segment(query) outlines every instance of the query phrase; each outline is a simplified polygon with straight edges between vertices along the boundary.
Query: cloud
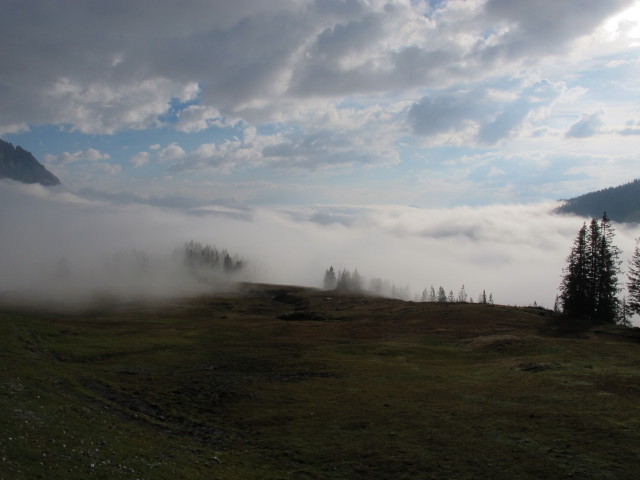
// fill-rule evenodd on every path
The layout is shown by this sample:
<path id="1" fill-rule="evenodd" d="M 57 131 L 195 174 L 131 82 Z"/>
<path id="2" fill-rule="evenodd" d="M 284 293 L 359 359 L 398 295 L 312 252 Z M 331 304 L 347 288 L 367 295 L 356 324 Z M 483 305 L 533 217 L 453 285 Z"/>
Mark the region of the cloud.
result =
<path id="1" fill-rule="evenodd" d="M 0 24 L 7 40 L 0 54 L 3 87 L 0 91 L 0 131 L 12 131 L 36 124 L 66 124 L 78 132 L 110 134 L 121 130 L 154 128 L 168 122 L 180 131 L 196 132 L 225 118 L 236 118 L 260 111 L 278 116 L 284 113 L 279 107 L 290 102 L 322 97 L 337 101 L 351 94 L 361 95 L 419 88 L 446 88 L 474 77 L 476 81 L 520 71 L 523 63 L 536 64 L 534 57 L 563 54 L 574 40 L 592 32 L 601 21 L 631 2 L 619 0 L 583 0 L 576 2 L 491 0 L 486 2 L 444 2 L 435 9 L 426 3 L 397 0 L 390 2 L 330 2 L 279 0 L 267 4 L 260 0 L 247 0 L 232 3 L 194 0 L 179 3 L 143 1 L 134 3 L 99 0 L 69 8 L 64 0 L 52 0 L 44 4 L 6 5 Z M 170 122 L 167 117 L 176 101 L 183 104 L 182 111 Z M 28 58 L 29 68 L 19 68 Z M 19 32 L 29 31 L 27 38 Z"/>
<path id="2" fill-rule="evenodd" d="M 618 134 L 624 136 L 631 136 L 640 135 L 640 120 L 628 120 L 625 124 L 625 128 L 617 131 Z"/>
<path id="3" fill-rule="evenodd" d="M 221 127 L 225 125 L 225 123 L 220 112 L 216 108 L 199 105 L 192 105 L 178 112 L 178 120 L 175 126 L 176 130 L 187 133 L 192 133 L 201 131 L 215 125 Z"/>
<path id="4" fill-rule="evenodd" d="M 390 149 L 386 151 L 383 143 L 372 138 L 372 143 L 367 143 L 366 138 L 358 137 L 356 132 L 351 131 L 340 134 L 324 131 L 300 137 L 293 136 L 280 143 L 268 145 L 262 150 L 262 156 L 267 163 L 278 168 L 313 170 L 321 168 L 335 168 L 356 165 L 363 166 L 384 163 L 394 163 L 398 161 L 396 153 Z"/>
<path id="5" fill-rule="evenodd" d="M 570 126 L 565 135 L 568 138 L 586 138 L 595 136 L 599 133 L 600 129 L 604 124 L 603 118 L 604 116 L 604 111 L 600 110 L 590 114 L 582 114 L 580 120 Z"/>
<path id="6" fill-rule="evenodd" d="M 176 143 L 174 142 L 169 145 L 157 153 L 157 156 L 159 160 L 164 162 L 169 161 L 175 161 L 183 158 L 186 156 L 186 152 Z"/>
<path id="7" fill-rule="evenodd" d="M 149 163 L 150 155 L 148 152 L 138 152 L 131 157 L 131 162 L 134 167 L 138 168 L 148 164 Z"/>
<path id="8" fill-rule="evenodd" d="M 515 58 L 542 54 L 561 53 L 569 43 L 592 32 L 594 28 L 601 24 L 603 19 L 619 11 L 633 2 L 629 0 L 582 0 L 574 2 L 559 2 L 552 0 L 542 0 L 537 2 L 502 0 L 488 0 L 484 7 L 488 18 L 494 22 L 504 22 L 505 28 L 502 34 L 495 38 L 492 45 L 486 47 L 485 55 L 498 55 L 510 58 Z"/>
<path id="9" fill-rule="evenodd" d="M 186 99 L 185 92 L 191 91 L 191 83 L 181 85 L 163 78 L 150 78 L 140 82 L 110 84 L 97 81 L 85 85 L 66 77 L 61 77 L 49 91 L 44 92 L 46 100 L 58 106 L 53 123 L 64 123 L 72 125 L 74 129 L 84 133 L 112 134 L 124 130 L 138 130 L 161 125 L 160 117 L 169 110 L 169 100 L 174 97 Z"/>
<path id="10" fill-rule="evenodd" d="M 122 167 L 119 165 L 115 164 L 103 163 L 98 163 L 97 165 L 96 163 L 96 168 L 100 171 L 109 175 L 116 175 L 122 172 Z"/>
<path id="11" fill-rule="evenodd" d="M 82 198 L 94 202 L 98 202 L 120 206 L 131 205 L 141 205 L 174 210 L 187 211 L 193 214 L 205 212 L 215 212 L 236 218 L 246 218 L 249 214 L 249 210 L 245 207 L 237 203 L 227 199 L 210 200 L 205 200 L 182 194 L 172 194 L 166 193 L 155 195 L 145 195 L 124 191 L 110 192 L 93 188 L 83 188 L 77 193 Z"/>
<path id="12" fill-rule="evenodd" d="M 183 154 L 175 158 L 176 161 L 169 167 L 168 171 L 174 173 L 202 170 L 213 170 L 227 173 L 244 163 L 250 163 L 259 160 L 260 156 L 259 152 L 256 150 L 252 141 L 246 143 L 236 138 L 230 140 L 228 139 L 215 143 L 201 144 L 195 149 L 187 153 L 182 150 Z"/>
<path id="13" fill-rule="evenodd" d="M 494 145 L 507 138 L 522 127 L 527 118 L 544 116 L 549 108 L 566 91 L 563 82 L 538 81 L 530 85 L 523 80 L 510 82 L 505 87 L 498 82 L 480 85 L 474 89 L 449 92 L 424 97 L 418 102 L 412 105 L 407 114 L 408 121 L 414 133 L 429 138 L 434 138 L 436 142 L 451 143 L 461 142 L 485 145 Z"/>
<path id="14" fill-rule="evenodd" d="M 119 175 L 122 171 L 122 166 L 116 163 L 112 163 L 110 155 L 93 148 L 83 150 L 79 150 L 75 152 L 64 152 L 58 155 L 50 154 L 44 154 L 44 161 L 47 167 L 52 170 L 61 178 L 65 178 L 68 171 L 72 168 L 76 171 L 84 172 L 86 174 L 96 174 L 100 175 L 105 174 L 112 176 Z"/>
<path id="15" fill-rule="evenodd" d="M 456 92 L 449 94 L 440 95 L 433 97 L 424 97 L 417 103 L 412 106 L 407 117 L 415 134 L 427 136 L 433 136 L 442 133 L 464 130 L 465 126 L 475 122 L 480 113 L 479 100 L 468 92 Z"/>
<path id="16" fill-rule="evenodd" d="M 58 156 L 50 154 L 46 156 L 46 160 L 50 163 L 59 163 L 64 165 L 81 161 L 97 162 L 111 159 L 109 154 L 101 152 L 92 148 L 83 151 L 82 150 L 71 153 L 69 152 L 64 152 Z"/>
<path id="17" fill-rule="evenodd" d="M 166 258 L 174 249 L 190 239 L 216 245 L 237 253 L 251 262 L 251 281 L 319 286 L 325 269 L 331 264 L 336 268 L 358 269 L 364 277 L 382 277 L 402 286 L 409 285 L 416 294 L 430 285 L 456 291 L 462 283 L 474 297 L 484 289 L 493 293 L 497 303 L 553 305 L 565 257 L 584 219 L 549 214 L 555 203 L 513 206 L 495 205 L 481 208 L 423 209 L 397 206 L 377 207 L 354 207 L 346 206 L 240 210 L 222 205 L 207 207 L 188 205 L 171 209 L 138 202 L 134 197 L 124 204 L 115 196 L 89 199 L 82 196 L 4 181 L 0 183 L 0 215 L 13 228 L 0 230 L 0 273 L 0 291 L 43 287 L 43 272 L 49 272 L 64 257 L 74 277 L 75 292 L 82 286 L 85 292 L 112 290 L 124 294 L 126 290 L 167 295 L 203 291 L 181 284 L 185 277 L 166 278 L 173 270 L 162 267 L 158 278 L 145 287 L 131 279 L 119 286 L 105 271 L 105 261 L 119 252 L 141 251 L 154 258 Z M 633 249 L 636 231 L 621 225 L 617 227 L 616 244 L 628 255 Z"/>
<path id="18" fill-rule="evenodd" d="M 290 0 L 225 2 L 210 0 L 116 2 L 101 0 L 69 6 L 62 0 L 18 6 L 12 1 L 3 10 L 0 25 L 7 38 L 0 53 L 0 131 L 31 131 L 9 137 L 26 147 L 65 142 L 110 152 L 111 160 L 73 160 L 77 148 L 62 147 L 47 159 L 67 181 L 117 191 L 126 187 L 156 191 L 157 186 L 203 188 L 204 182 L 223 183 L 233 171 L 235 182 L 243 183 L 273 175 L 287 183 L 312 184 L 300 175 L 343 177 L 338 181 L 319 186 L 312 201 L 354 201 L 357 188 L 362 198 L 375 199 L 377 194 L 363 192 L 369 185 L 347 185 L 358 173 L 368 180 L 385 177 L 399 191 L 399 184 L 432 175 L 459 192 L 463 187 L 454 185 L 457 174 L 465 176 L 464 189 L 470 192 L 475 185 L 487 197 L 501 197 L 510 187 L 514 198 L 520 181 L 508 167 L 496 166 L 506 175 L 493 177 L 495 183 L 474 183 L 458 162 L 471 149 L 504 151 L 505 158 L 524 151 L 579 153 L 583 142 L 562 141 L 575 112 L 593 112 L 602 103 L 614 128 L 589 144 L 602 153 L 616 141 L 610 158 L 627 156 L 636 129 L 620 120 L 632 117 L 634 54 L 627 43 L 607 37 L 601 24 L 631 3 L 619 0 L 562 2 L 513 0 L 453 1 Z M 417 192 L 385 193 L 390 201 L 417 203 L 433 193 Z M 594 122 L 566 135 L 598 133 Z M 68 162 L 58 161 L 58 152 L 69 150 Z M 435 203 L 448 203 L 445 189 Z M 252 198 L 266 200 L 261 190 Z M 288 203 L 301 198 L 291 194 Z"/>

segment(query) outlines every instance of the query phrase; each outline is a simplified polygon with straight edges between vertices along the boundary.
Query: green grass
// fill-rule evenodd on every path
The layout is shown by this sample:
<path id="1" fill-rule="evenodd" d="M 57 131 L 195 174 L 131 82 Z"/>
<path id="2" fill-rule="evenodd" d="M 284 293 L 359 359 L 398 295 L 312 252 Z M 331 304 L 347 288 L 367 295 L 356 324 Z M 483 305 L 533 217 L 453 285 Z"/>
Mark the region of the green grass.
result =
<path id="1" fill-rule="evenodd" d="M 535 479 L 550 478 L 615 479 L 636 478 L 640 455 L 640 337 L 635 330 L 591 325 L 550 317 L 540 310 L 478 305 L 422 304 L 286 287 L 246 285 L 241 292 L 152 304 L 101 305 L 85 311 L 0 308 L 0 479 L 72 479 L 76 478 L 203 479 Z"/>

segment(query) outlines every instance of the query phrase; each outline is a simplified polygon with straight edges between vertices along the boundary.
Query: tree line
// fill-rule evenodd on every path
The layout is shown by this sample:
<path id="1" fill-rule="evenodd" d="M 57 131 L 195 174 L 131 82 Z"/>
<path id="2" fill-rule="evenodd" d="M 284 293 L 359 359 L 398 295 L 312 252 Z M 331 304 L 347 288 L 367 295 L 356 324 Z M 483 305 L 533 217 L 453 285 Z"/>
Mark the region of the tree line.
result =
<path id="1" fill-rule="evenodd" d="M 203 244 L 191 240 L 184 244 L 182 249 L 178 253 L 183 259 L 186 265 L 194 270 L 198 268 L 221 271 L 227 273 L 232 273 L 240 270 L 245 266 L 245 262 L 236 255 L 232 255 L 225 249 L 219 250 L 215 245 Z"/>
<path id="2" fill-rule="evenodd" d="M 440 285 L 437 292 L 433 286 L 431 286 L 428 291 L 425 287 L 420 297 L 420 302 L 436 302 L 443 303 L 447 302 L 452 303 L 474 303 L 474 300 L 472 296 L 468 295 L 464 283 L 458 291 L 457 296 L 451 289 L 448 294 L 447 294 L 445 289 Z M 487 296 L 486 290 L 483 290 L 478 296 L 477 303 L 486 304 L 494 304 L 493 294 L 491 293 Z"/>
<path id="3" fill-rule="evenodd" d="M 622 252 L 614 243 L 615 231 L 605 211 L 600 220 L 592 218 L 589 224 L 584 222 L 577 235 L 567 258 L 560 289 L 554 308 L 555 312 L 600 322 L 630 324 L 628 317 L 632 314 L 640 314 L 640 239 L 636 240 L 635 252 L 630 260 L 627 280 L 628 302 L 625 297 L 621 300 L 617 297 L 620 290 L 619 277 L 622 273 L 620 257 Z"/>
<path id="4" fill-rule="evenodd" d="M 323 284 L 324 290 L 361 291 L 367 291 L 384 297 L 425 302 L 475 303 L 473 298 L 468 294 L 464 285 L 462 285 L 456 296 L 451 289 L 448 294 L 441 285 L 437 291 L 432 285 L 429 290 L 425 288 L 420 296 L 411 294 L 410 286 L 399 286 L 387 280 L 379 278 L 372 278 L 367 282 L 357 270 L 351 271 L 344 269 L 337 271 L 331 266 L 325 270 Z M 485 289 L 478 296 L 478 303 L 494 304 L 493 293 L 487 295 Z"/>

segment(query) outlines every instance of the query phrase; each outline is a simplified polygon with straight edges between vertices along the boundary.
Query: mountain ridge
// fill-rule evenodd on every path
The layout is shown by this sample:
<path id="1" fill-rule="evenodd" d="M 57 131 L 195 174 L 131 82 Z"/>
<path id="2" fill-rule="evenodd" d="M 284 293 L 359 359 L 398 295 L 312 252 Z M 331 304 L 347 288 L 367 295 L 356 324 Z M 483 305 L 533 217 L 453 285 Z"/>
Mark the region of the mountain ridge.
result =
<path id="1" fill-rule="evenodd" d="M 10 143 L 0 139 L 0 178 L 6 178 L 24 183 L 32 184 L 37 183 L 46 186 L 54 186 L 61 185 L 61 181 L 37 160 L 31 153 L 19 146 L 15 147 Z"/>
<path id="2" fill-rule="evenodd" d="M 580 216 L 598 218 L 606 211 L 609 218 L 614 221 L 622 223 L 640 223 L 640 179 L 636 179 L 628 183 L 614 187 L 610 187 L 600 190 L 584 194 L 567 200 L 563 200 L 563 204 L 555 210 L 555 213 L 566 214 L 575 214 Z"/>

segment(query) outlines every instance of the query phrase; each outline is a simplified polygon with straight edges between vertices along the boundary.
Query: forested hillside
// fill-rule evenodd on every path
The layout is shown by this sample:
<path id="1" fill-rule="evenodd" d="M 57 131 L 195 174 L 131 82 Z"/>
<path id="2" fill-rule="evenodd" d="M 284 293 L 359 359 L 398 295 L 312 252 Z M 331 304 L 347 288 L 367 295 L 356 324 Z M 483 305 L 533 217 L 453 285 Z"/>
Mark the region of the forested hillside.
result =
<path id="1" fill-rule="evenodd" d="M 608 188 L 566 200 L 563 205 L 556 210 L 557 213 L 574 214 L 587 217 L 599 217 L 606 211 L 609 218 L 614 221 L 621 222 L 635 223 L 640 222 L 640 178 L 631 182 L 620 186 Z"/>

